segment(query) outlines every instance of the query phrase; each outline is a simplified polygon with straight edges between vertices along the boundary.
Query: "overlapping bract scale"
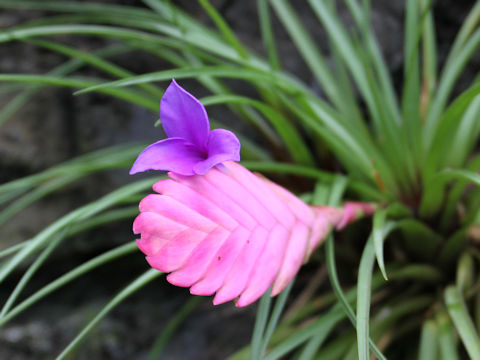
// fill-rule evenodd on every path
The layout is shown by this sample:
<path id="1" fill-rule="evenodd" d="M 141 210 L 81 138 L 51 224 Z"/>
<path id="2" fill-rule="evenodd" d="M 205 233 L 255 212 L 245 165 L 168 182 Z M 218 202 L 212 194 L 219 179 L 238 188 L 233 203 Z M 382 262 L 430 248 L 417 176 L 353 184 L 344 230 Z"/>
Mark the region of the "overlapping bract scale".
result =
<path id="1" fill-rule="evenodd" d="M 309 206 L 287 190 L 263 177 L 254 174 L 235 162 L 225 162 L 221 170 L 214 168 L 204 175 L 184 176 L 169 172 L 170 178 L 157 182 L 153 189 L 160 194 L 150 194 L 140 202 L 140 213 L 134 223 L 134 233 L 142 235 L 137 244 L 152 267 L 169 274 L 166 280 L 177 286 L 190 287 L 190 293 L 197 295 L 215 295 L 213 302 L 219 304 L 236 299 L 236 306 L 245 306 L 255 301 L 272 285 L 272 296 L 281 292 L 294 277 L 303 263 L 322 242 L 333 227 L 353 221 L 361 213 L 370 213 L 374 210 L 369 204 L 351 203 L 345 206 L 348 211 L 338 208 Z"/>

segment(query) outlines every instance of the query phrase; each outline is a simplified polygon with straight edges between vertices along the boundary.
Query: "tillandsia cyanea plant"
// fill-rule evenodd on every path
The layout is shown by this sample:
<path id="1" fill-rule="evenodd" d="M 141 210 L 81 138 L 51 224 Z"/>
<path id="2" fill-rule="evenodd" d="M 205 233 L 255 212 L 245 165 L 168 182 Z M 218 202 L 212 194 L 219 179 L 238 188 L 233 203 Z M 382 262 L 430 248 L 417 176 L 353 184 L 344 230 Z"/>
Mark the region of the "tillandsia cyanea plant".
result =
<path id="1" fill-rule="evenodd" d="M 149 195 L 140 202 L 140 213 L 135 220 L 133 227 L 135 233 L 142 236 L 136 243 L 147 256 L 147 260 L 152 267 L 163 272 L 172 272 L 167 278 L 170 283 L 190 288 L 190 292 L 195 295 L 216 295 L 213 301 L 215 305 L 239 298 L 236 306 L 245 306 L 259 299 L 272 285 L 271 296 L 279 294 L 296 275 L 301 265 L 326 238 L 332 227 L 342 228 L 363 213 L 370 214 L 374 211 L 374 206 L 364 203 L 347 203 L 344 210 L 331 207 L 309 207 L 294 195 L 276 184 L 253 174 L 233 161 L 240 161 L 240 142 L 233 133 L 223 129 L 209 130 L 210 126 L 205 108 L 198 100 L 182 88 L 173 80 L 161 101 L 160 116 L 165 132 L 170 138 L 151 144 L 137 158 L 131 170 L 131 174 L 147 170 L 170 170 L 169 179 L 161 180 L 154 185 L 154 190 L 162 195 Z"/>
<path id="2" fill-rule="evenodd" d="M 221 242 L 235 234 L 234 223 L 239 223 L 239 211 L 218 212 L 222 219 L 206 216 L 207 205 L 233 189 L 244 189 L 245 204 L 255 201 L 255 222 L 279 221 L 270 211 L 281 211 L 314 230 L 316 224 L 297 211 L 315 212 L 316 206 L 326 206 L 333 212 L 345 199 L 377 204 L 371 222 L 367 218 L 352 231 L 329 234 L 323 248 L 313 252 L 309 267 L 299 274 L 309 282 L 300 295 L 289 298 L 292 282 L 272 301 L 269 292 L 260 300 L 251 345 L 232 355 L 232 359 L 276 359 L 288 356 L 301 359 L 369 359 L 372 355 L 380 359 L 480 359 L 480 316 L 478 231 L 480 224 L 480 158 L 478 154 L 480 95 L 478 77 L 472 76 L 462 88 L 457 82 L 480 45 L 480 1 L 474 2 L 446 55 L 437 50 L 435 1 L 405 0 L 403 82 L 395 84 L 372 27 L 370 1 L 309 0 L 301 3 L 319 20 L 328 40 L 328 52 L 320 49 L 295 8 L 300 3 L 286 0 L 257 0 L 260 31 L 266 54 L 265 59 L 244 45 L 209 0 L 198 0 L 216 28 L 205 25 L 169 1 L 144 0 L 141 7 L 72 2 L 1 0 L 1 8 L 52 11 L 45 19 L 25 23 L 0 33 L 0 44 L 20 40 L 73 59 L 46 75 L 0 74 L 0 81 L 28 86 L 0 114 L 0 124 L 43 85 L 69 86 L 84 94 L 95 90 L 156 111 L 163 92 L 154 82 L 194 78 L 214 95 L 199 100 L 206 106 L 226 104 L 235 117 L 255 130 L 255 138 L 237 132 L 242 144 L 242 164 L 237 164 L 237 142 L 230 132 L 207 129 L 204 109 L 195 111 L 195 119 L 203 121 L 195 133 L 168 127 L 179 112 L 166 109 L 164 128 L 169 138 L 149 147 L 154 160 L 181 145 L 181 163 L 165 163 L 155 166 L 135 162 L 134 172 L 149 168 L 171 170 L 172 176 L 154 186 L 162 195 L 149 195 L 141 203 L 141 214 L 134 227 L 142 234 L 138 245 L 149 256 L 159 249 L 171 249 L 154 235 L 167 229 L 172 237 L 194 228 L 197 236 L 188 238 L 202 246 L 224 246 L 209 243 L 200 235 L 218 224 L 226 225 Z M 103 222 L 135 216 L 137 208 L 110 209 L 120 203 L 135 204 L 155 181 L 147 179 L 126 186 L 57 220 L 29 241 L 1 251 L 6 260 L 0 270 L 2 282 L 29 259 L 33 261 L 6 302 L 0 315 L 2 325 L 54 290 L 99 265 L 137 249 L 133 243 L 112 250 L 76 268 L 18 303 L 19 296 L 37 269 L 66 237 Z M 129 146 L 87 155 L 32 176 L 1 185 L 0 201 L 8 205 L 0 214 L 2 223 L 36 200 L 95 171 L 113 167 L 129 167 L 141 149 Z M 170 281 L 208 295 L 231 285 L 228 277 L 210 276 L 221 263 L 203 260 L 182 263 L 183 248 L 180 255 L 148 259 L 154 267 L 171 273 Z M 278 238 L 285 252 L 271 258 L 279 262 L 295 256 L 294 260 L 277 264 L 281 274 L 285 263 L 287 276 L 249 277 L 251 290 L 231 292 L 223 301 L 240 295 L 238 306 L 252 302 L 268 285 L 281 290 L 298 265 L 303 245 L 310 249 L 298 229 L 298 248 L 274 230 L 262 239 L 269 245 Z M 315 87 L 285 69 L 277 50 L 272 15 L 287 34 L 309 68 Z M 66 357 L 114 306 L 161 273 L 150 269 L 113 298 L 59 356 Z M 136 52 L 159 58 L 171 64 L 170 69 L 137 75 L 115 64 L 113 55 L 123 52 Z M 121 46 L 85 53 L 50 36 L 59 35 L 83 35 L 117 40 Z M 181 209 L 189 213 L 189 227 L 163 220 L 164 208 L 179 209 L 174 200 L 193 201 L 202 198 L 201 210 L 192 203 Z M 283 175 L 281 184 L 300 194 L 307 207 L 289 191 L 244 169 Z M 118 80 L 79 77 L 72 74 L 81 66 L 90 66 Z M 251 98 L 234 92 L 233 78 L 255 92 Z M 320 276 L 308 276 L 314 265 L 326 272 L 330 281 L 317 283 Z M 181 268 L 200 265 L 206 280 L 203 284 L 195 271 L 181 273 Z M 346 27 L 339 12 L 339 3 L 352 21 Z M 316 183 L 299 184 L 298 178 L 314 179 Z M 5 92 L 19 91 L 19 87 L 6 84 Z M 264 191 L 253 199 L 256 185 Z M 346 205 L 343 214 L 356 212 Z M 288 181 L 287 174 L 296 176 L 296 182 Z M 371 227 L 366 237 L 362 225 Z M 212 120 L 213 127 L 227 127 Z M 286 220 L 282 225 L 295 224 L 294 220 Z M 212 256 L 210 248 L 201 256 Z M 249 258 L 251 266 L 261 264 Z M 166 258 L 180 262 L 171 265 Z"/>

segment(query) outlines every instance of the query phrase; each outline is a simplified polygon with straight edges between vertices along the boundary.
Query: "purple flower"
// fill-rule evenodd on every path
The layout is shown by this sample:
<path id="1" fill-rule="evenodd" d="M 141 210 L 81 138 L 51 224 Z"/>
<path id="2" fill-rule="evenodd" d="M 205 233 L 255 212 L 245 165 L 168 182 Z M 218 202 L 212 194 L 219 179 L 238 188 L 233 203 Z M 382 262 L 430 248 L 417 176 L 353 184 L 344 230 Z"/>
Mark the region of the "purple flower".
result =
<path id="1" fill-rule="evenodd" d="M 237 137 L 230 131 L 223 129 L 216 129 L 211 131 L 207 113 L 203 105 L 192 95 L 177 84 L 173 79 L 161 100 L 160 111 L 160 117 L 163 128 L 168 138 L 157 142 L 147 147 L 138 157 L 130 170 L 130 174 L 151 170 L 164 170 L 183 175 L 204 175 L 213 167 L 229 160 L 240 161 L 240 143 Z"/>

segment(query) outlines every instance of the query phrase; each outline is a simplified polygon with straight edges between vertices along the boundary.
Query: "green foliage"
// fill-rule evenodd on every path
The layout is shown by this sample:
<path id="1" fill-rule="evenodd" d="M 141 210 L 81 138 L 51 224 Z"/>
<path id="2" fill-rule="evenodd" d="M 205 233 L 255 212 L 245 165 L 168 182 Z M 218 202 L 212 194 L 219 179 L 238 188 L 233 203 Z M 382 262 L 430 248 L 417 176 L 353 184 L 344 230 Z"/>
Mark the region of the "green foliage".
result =
<path id="1" fill-rule="evenodd" d="M 96 91 L 156 112 L 163 87 L 155 83 L 172 79 L 194 79 L 213 94 L 201 100 L 207 106 L 224 105 L 261 139 L 259 143 L 241 134 L 244 165 L 255 171 L 297 176 L 318 182 L 305 197 L 315 204 L 339 205 L 346 198 L 377 202 L 379 209 L 373 218 L 369 237 L 360 226 L 355 234 L 346 233 L 335 246 L 333 233 L 326 241 L 325 253 L 311 260 L 324 266 L 331 282 L 308 291 L 302 305 L 288 309 L 289 317 L 282 317 L 292 285 L 274 300 L 265 295 L 259 304 L 251 345 L 239 350 L 231 359 L 280 359 L 290 354 L 297 359 L 335 359 L 406 358 L 401 345 L 407 343 L 419 360 L 479 358 L 480 301 L 479 254 L 470 238 L 480 226 L 480 157 L 477 152 L 480 134 L 480 82 L 473 78 L 467 89 L 457 88 L 457 81 L 480 45 L 480 1 L 476 1 L 456 37 L 443 66 L 439 68 L 433 0 L 405 1 L 405 24 L 403 84 L 396 89 L 372 27 L 369 1 L 343 0 L 354 23 L 345 27 L 334 0 L 308 0 L 308 4 L 327 35 L 329 52 L 322 51 L 289 0 L 258 0 L 258 16 L 266 59 L 244 45 L 220 13 L 208 0 L 198 2 L 215 27 L 205 25 L 169 1 L 147 0 L 137 7 L 90 2 L 0 0 L 0 9 L 42 10 L 47 16 L 0 31 L 0 43 L 25 42 L 70 59 L 45 74 L 0 74 L 1 92 L 16 94 L 0 111 L 0 126 L 43 88 L 59 86 L 72 88 L 76 96 Z M 138 199 L 149 190 L 155 179 L 147 179 L 126 185 L 65 215 L 28 240 L 0 251 L 0 284 L 29 265 L 0 311 L 1 327 L 41 299 L 88 272 L 136 250 L 133 242 L 110 250 L 78 266 L 19 301 L 35 272 L 48 265 L 50 256 L 66 238 L 103 225 L 135 216 Z M 82 179 L 110 169 L 127 169 L 143 146 L 125 145 L 86 154 L 38 173 L 0 185 L 0 226 L 30 205 Z M 325 96 L 319 96 L 298 77 L 284 70 L 278 50 L 272 18 L 276 16 Z M 161 274 L 150 269 L 113 297 L 58 357 L 70 356 L 88 334 L 121 301 Z M 170 64 L 169 68 L 139 75 L 114 63 L 116 54 L 141 54 Z M 157 358 L 170 337 L 196 305 L 197 299 L 187 302 L 153 346 L 150 358 Z M 113 43 L 92 53 L 62 44 L 62 40 L 82 35 Z M 229 80 L 234 79 L 257 91 L 255 98 L 234 93 Z M 96 69 L 97 78 L 80 76 L 78 71 L 84 68 Z M 330 163 L 336 172 L 321 168 Z"/>

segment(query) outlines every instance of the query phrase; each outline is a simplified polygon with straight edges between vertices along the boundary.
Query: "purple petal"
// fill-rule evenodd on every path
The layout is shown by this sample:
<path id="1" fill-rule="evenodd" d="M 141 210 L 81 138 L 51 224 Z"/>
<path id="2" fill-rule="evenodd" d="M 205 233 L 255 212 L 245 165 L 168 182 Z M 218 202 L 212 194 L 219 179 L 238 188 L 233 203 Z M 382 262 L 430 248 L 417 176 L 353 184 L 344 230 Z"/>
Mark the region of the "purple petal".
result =
<path id="1" fill-rule="evenodd" d="M 171 138 L 159 141 L 149 146 L 138 156 L 131 169 L 130 174 L 141 172 L 148 170 L 161 170 L 172 171 L 179 174 L 186 175 L 194 175 L 193 167 L 206 158 L 197 147 L 183 139 L 177 138 Z"/>
<path id="2" fill-rule="evenodd" d="M 235 134 L 230 131 L 223 129 L 215 129 L 208 134 L 207 148 L 208 154 L 208 158 L 196 164 L 193 170 L 197 174 L 201 175 L 205 174 L 214 166 L 226 161 L 240 161 L 240 143 Z"/>
<path id="3" fill-rule="evenodd" d="M 173 80 L 162 97 L 160 107 L 160 118 L 165 132 L 170 139 L 176 137 L 185 139 L 203 150 L 205 148 L 208 137 L 209 129 L 209 120 L 205 108 L 196 98 L 181 87 Z"/>

